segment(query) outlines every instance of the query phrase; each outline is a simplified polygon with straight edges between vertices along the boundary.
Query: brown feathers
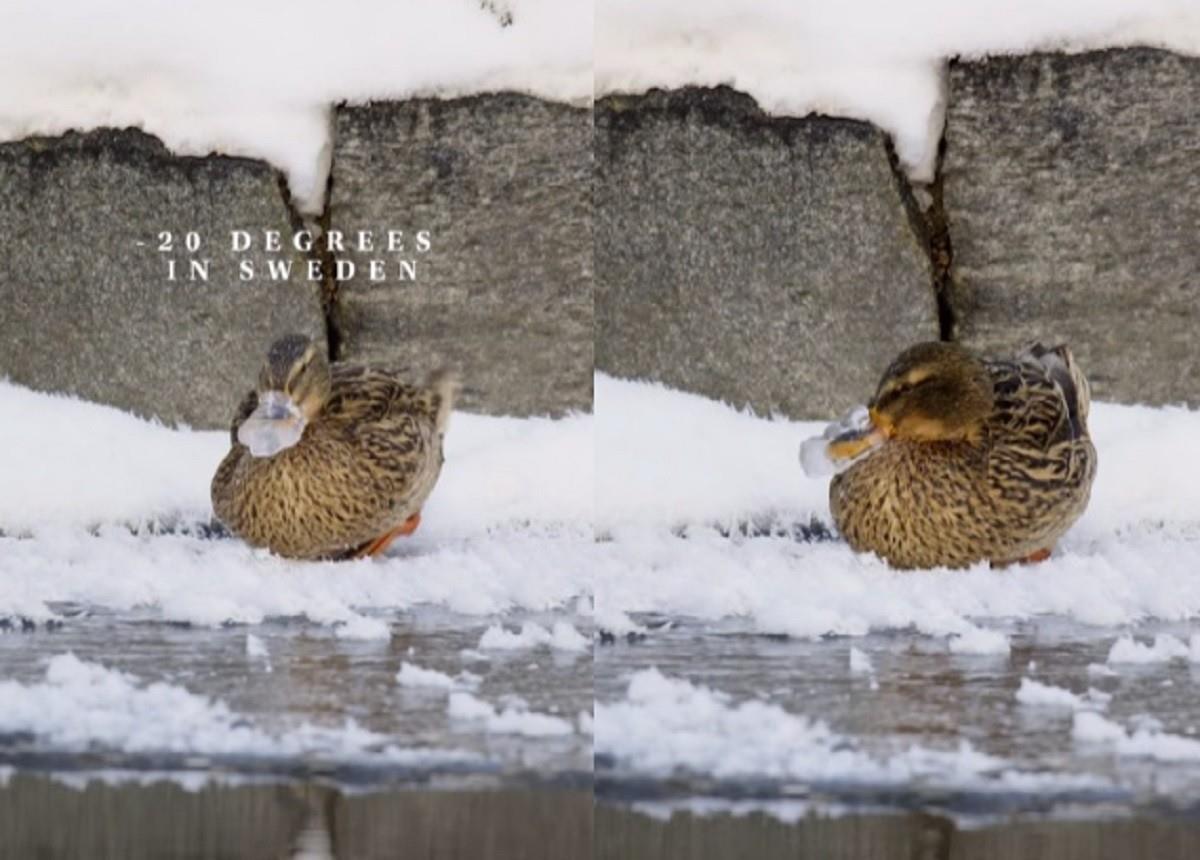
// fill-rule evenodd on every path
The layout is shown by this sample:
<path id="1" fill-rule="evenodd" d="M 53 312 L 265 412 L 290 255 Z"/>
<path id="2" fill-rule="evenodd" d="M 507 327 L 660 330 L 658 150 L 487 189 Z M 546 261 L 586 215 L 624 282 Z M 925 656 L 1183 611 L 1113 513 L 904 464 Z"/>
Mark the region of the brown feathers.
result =
<path id="1" fill-rule="evenodd" d="M 886 444 L 833 479 L 830 488 L 831 511 L 840 531 L 855 550 L 875 553 L 900 568 L 959 567 L 986 560 L 999 564 L 1023 559 L 1051 546 L 1085 510 L 1096 466 L 1096 451 L 1087 435 L 1088 385 L 1065 346 L 1049 349 L 1037 345 L 1012 360 L 980 361 L 961 348 L 932 348 L 913 348 L 886 372 L 871 409 L 886 412 L 894 428 Z M 971 379 L 986 378 L 988 391 L 971 391 Z M 904 434 L 903 426 L 923 428 L 921 432 Z"/>
<path id="2" fill-rule="evenodd" d="M 256 457 L 236 439 L 239 425 L 256 409 L 257 393 L 247 394 L 234 418 L 231 449 L 215 473 L 211 488 L 213 507 L 218 518 L 245 541 L 291 558 L 312 559 L 344 556 L 395 529 L 419 511 L 437 481 L 442 463 L 442 439 L 456 390 L 450 374 L 437 374 L 428 387 L 411 386 L 389 371 L 336 363 L 328 367 L 328 393 L 314 417 L 308 422 L 298 443 L 268 457 Z M 317 367 L 315 386 L 301 386 L 301 391 L 318 390 L 323 379 Z M 304 351 L 297 350 L 296 362 L 304 361 Z"/>

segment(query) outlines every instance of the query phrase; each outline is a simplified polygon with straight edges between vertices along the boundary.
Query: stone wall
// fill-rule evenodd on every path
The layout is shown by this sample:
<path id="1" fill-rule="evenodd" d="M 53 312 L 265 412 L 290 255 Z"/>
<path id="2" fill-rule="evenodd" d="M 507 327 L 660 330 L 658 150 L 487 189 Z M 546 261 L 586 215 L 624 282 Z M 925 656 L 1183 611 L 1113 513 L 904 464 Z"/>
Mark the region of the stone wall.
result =
<path id="1" fill-rule="evenodd" d="M 423 375 L 442 363 L 460 368 L 464 379 L 464 408 L 525 415 L 592 408 L 592 244 L 590 111 L 509 94 L 447 101 L 425 100 L 340 108 L 336 114 L 330 224 L 332 228 L 384 230 L 400 223 L 430 231 L 432 245 L 416 283 L 353 281 L 339 285 L 334 321 L 340 359 L 398 364 Z M 363 266 L 369 254 L 350 251 L 345 257 Z"/>
<path id="2" fill-rule="evenodd" d="M 747 97 L 727 89 L 691 90 L 602 99 L 596 106 L 596 173 L 597 367 L 615 375 L 650 378 L 769 414 L 826 415 L 843 410 L 874 385 L 879 369 L 913 339 L 936 339 L 940 331 L 930 263 L 907 194 L 892 165 L 886 136 L 868 124 L 830 118 L 772 119 Z"/>
<path id="3" fill-rule="evenodd" d="M 307 224 L 290 208 L 282 175 L 263 162 L 239 158 L 174 156 L 156 139 L 136 130 L 105 130 L 0 144 L 0 359 L 0 376 L 40 390 L 62 391 L 170 422 L 205 428 L 227 427 L 235 405 L 253 383 L 270 340 L 286 331 L 303 331 L 327 346 L 333 359 L 382 363 L 405 369 L 418 380 L 439 366 L 457 367 L 464 379 L 463 408 L 494 414 L 555 414 L 591 408 L 592 360 L 591 112 L 514 94 L 454 100 L 425 100 L 337 108 L 329 208 L 319 220 Z M 414 280 L 369 281 L 369 259 L 408 259 L 416 231 L 428 230 L 432 246 Z M 406 232 L 410 244 L 403 254 L 361 251 L 349 244 L 359 231 L 374 231 L 377 244 L 393 229 Z M 344 252 L 298 251 L 288 241 L 298 229 L 347 236 Z M 295 267 L 289 281 L 261 278 L 270 260 Z M 234 252 L 231 231 L 250 234 L 251 250 Z M 338 281 L 338 261 L 358 266 L 355 278 Z M 283 235 L 281 250 L 266 249 L 266 230 Z M 204 241 L 194 254 L 184 246 L 189 231 Z M 191 261 L 207 263 L 207 280 L 193 276 Z M 170 252 L 159 251 L 160 232 L 174 236 Z M 241 281 L 240 265 L 249 263 L 259 275 Z M 312 281 L 306 275 L 310 261 L 325 273 Z M 166 264 L 177 262 L 175 281 Z"/>
<path id="4" fill-rule="evenodd" d="M 1009 354 L 1031 340 L 1070 343 L 1091 379 L 1095 398 L 1131 402 L 1200 404 L 1200 61 L 1148 48 L 957 61 L 950 64 L 946 126 L 939 175 L 931 188 L 911 189 L 891 166 L 886 139 L 868 125 L 814 116 L 799 120 L 764 116 L 747 98 L 727 90 L 683 90 L 601 100 L 596 107 L 596 175 L 597 367 L 618 375 L 650 378 L 763 412 L 825 418 L 868 396 L 888 358 L 906 344 L 930 338 L 958 339 L 987 354 Z"/>
<path id="5" fill-rule="evenodd" d="M 499 414 L 556 414 L 590 407 L 592 370 L 654 380 L 767 413 L 824 418 L 867 396 L 888 359 L 909 342 L 952 337 L 988 353 L 1007 353 L 1034 339 L 1070 342 L 1101 399 L 1200 405 L 1200 157 L 1200 61 L 1148 48 L 954 61 L 949 68 L 947 121 L 937 179 L 930 188 L 910 188 L 883 133 L 866 123 L 823 117 L 781 118 L 765 115 L 749 97 L 728 89 L 693 89 L 601 98 L 592 111 L 505 93 L 450 100 L 418 100 L 336 108 L 329 201 L 322 218 L 308 225 L 291 209 L 281 175 L 264 163 L 242 158 L 176 156 L 141 131 L 105 130 L 0 144 L 0 375 L 41 390 L 64 391 L 171 422 L 221 428 L 253 376 L 267 342 L 282 331 L 301 330 L 326 343 L 333 358 L 400 365 L 417 377 L 444 363 L 462 370 L 465 408 Z M 303 228 L 328 231 L 428 230 L 432 245 L 415 280 L 374 282 L 363 276 L 375 250 L 266 251 L 259 234 Z M 248 260 L 259 271 L 270 260 L 321 266 L 327 274 L 317 281 L 238 280 L 238 263 Z M 236 228 L 258 236 L 250 251 L 234 253 L 226 238 Z M 192 256 L 212 264 L 206 283 L 186 279 Z M 180 247 L 188 230 L 207 240 L 195 255 Z M 357 278 L 336 277 L 337 263 L 357 265 Z M 172 252 L 157 250 L 163 230 L 175 236 Z M 166 278 L 167 259 L 180 263 L 180 278 Z"/>
<path id="6" fill-rule="evenodd" d="M 1027 337 L 1070 342 L 1088 375 L 1096 398 L 1161 403 L 1184 400 L 1200 406 L 1200 109 L 1200 62 L 1157 50 L 1139 49 L 1067 56 L 1049 54 L 952 64 L 944 162 L 944 204 L 953 253 L 950 300 L 958 338 L 984 351 L 1002 350 Z"/>
<path id="7" fill-rule="evenodd" d="M 234 229 L 290 231 L 292 224 L 280 173 L 262 162 L 229 157 L 188 158 L 171 155 L 157 139 L 133 130 L 104 130 L 0 145 L 0 330 L 0 376 L 40 390 L 62 391 L 168 421 L 203 427 L 226 426 L 239 398 L 251 386 L 269 339 L 295 329 L 323 341 L 324 327 L 319 284 L 259 281 L 238 282 L 237 257 L 265 266 L 264 252 L 235 255 L 225 238 Z M 189 281 L 185 237 L 192 230 L 205 240 L 195 257 L 212 263 L 208 282 Z M 163 231 L 173 234 L 171 251 L 157 251 Z M 179 263 L 177 281 L 168 281 L 166 261 Z"/>

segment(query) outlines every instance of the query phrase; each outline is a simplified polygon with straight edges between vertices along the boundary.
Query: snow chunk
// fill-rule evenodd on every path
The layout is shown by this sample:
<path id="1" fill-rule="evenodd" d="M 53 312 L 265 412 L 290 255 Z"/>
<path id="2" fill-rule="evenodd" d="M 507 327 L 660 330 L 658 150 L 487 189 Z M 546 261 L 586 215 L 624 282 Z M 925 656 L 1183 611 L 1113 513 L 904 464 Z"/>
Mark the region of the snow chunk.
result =
<path id="1" fill-rule="evenodd" d="M 594 749 L 640 771 L 660 778 L 681 769 L 718 778 L 845 779 L 848 775 L 867 781 L 902 784 L 918 778 L 940 778 L 955 782 L 975 779 L 1002 768 L 1003 761 L 976 751 L 964 741 L 956 751 L 935 751 L 915 746 L 884 759 L 857 749 L 851 739 L 831 731 L 825 723 L 787 712 L 777 705 L 753 699 L 736 703 L 724 693 L 664 675 L 656 669 L 638 671 L 631 677 L 624 701 L 596 704 Z"/>
<path id="2" fill-rule="evenodd" d="M 51 658 L 43 682 L 24 684 L 14 681 L 0 682 L 0 732 L 32 732 L 43 746 L 74 752 L 98 748 L 134 753 L 275 756 L 322 755 L 351 758 L 385 757 L 389 760 L 418 760 L 435 756 L 461 758 L 465 755 L 455 751 L 443 753 L 398 750 L 386 745 L 387 737 L 365 730 L 349 719 L 341 728 L 326 728 L 304 723 L 287 733 L 271 733 L 255 727 L 223 703 L 165 682 L 143 683 L 137 677 L 65 654 Z"/>
<path id="3" fill-rule="evenodd" d="M 873 666 L 869 656 L 864 652 L 857 648 L 852 646 L 849 653 L 849 666 L 851 674 L 869 674 L 873 673 Z"/>
<path id="4" fill-rule="evenodd" d="M 1128 635 L 1119 638 L 1111 648 L 1107 660 L 1111 664 L 1129 663 L 1136 664 L 1147 664 L 1167 662 L 1177 659 L 1188 660 L 1192 652 L 1187 645 L 1177 638 L 1168 634 L 1158 634 L 1151 645 L 1141 644 Z"/>
<path id="5" fill-rule="evenodd" d="M 263 641 L 259 637 L 247 632 L 245 645 L 247 658 L 250 660 L 257 660 L 262 662 L 264 670 L 269 673 L 273 671 L 269 650 Z"/>
<path id="6" fill-rule="evenodd" d="M 1002 633 L 982 628 L 974 628 L 963 634 L 951 637 L 948 642 L 948 648 L 951 653 L 965 655 L 990 655 L 1005 656 L 1009 655 L 1011 649 L 1008 637 Z"/>
<path id="7" fill-rule="evenodd" d="M 478 648 L 488 650 L 516 650 L 532 648 L 543 645 L 553 649 L 572 652 L 582 652 L 590 647 L 590 640 L 578 632 L 570 623 L 563 621 L 556 621 L 551 630 L 532 622 L 523 623 L 519 632 L 511 632 L 499 625 L 490 625 L 482 636 Z"/>
<path id="8" fill-rule="evenodd" d="M 447 690 L 461 690 L 477 687 L 481 681 L 480 676 L 465 671 L 454 677 L 442 672 L 421 667 L 403 660 L 400 669 L 396 675 L 396 679 L 400 686 L 414 688 L 429 688 Z"/>
<path id="9" fill-rule="evenodd" d="M 253 659 L 258 659 L 269 660 L 270 654 L 263 640 L 257 636 L 251 633 L 247 633 L 246 638 L 246 652 L 247 656 Z"/>
<path id="10" fill-rule="evenodd" d="M 365 640 L 389 640 L 391 636 L 391 628 L 389 624 L 381 619 L 359 615 L 355 615 L 346 622 L 335 627 L 335 635 L 339 638 Z"/>
<path id="11" fill-rule="evenodd" d="M 513 734 L 531 737 L 559 736 L 573 734 L 574 730 L 570 722 L 561 718 L 531 711 L 522 706 L 507 707 L 500 711 L 490 704 L 466 692 L 452 692 L 449 699 L 447 712 L 451 720 L 482 722 L 488 734 Z"/>
<path id="12" fill-rule="evenodd" d="M 1111 745 L 1119 756 L 1146 758 L 1164 762 L 1200 761 L 1200 741 L 1147 728 L 1140 728 L 1128 733 L 1122 726 L 1095 713 L 1083 711 L 1075 714 L 1072 735 L 1077 742 Z"/>
<path id="13" fill-rule="evenodd" d="M 1066 689 L 1045 684 L 1026 678 L 1022 678 L 1020 686 L 1016 694 L 1016 700 L 1023 705 L 1037 706 L 1054 708 L 1081 709 L 1085 703 L 1082 697 Z"/>

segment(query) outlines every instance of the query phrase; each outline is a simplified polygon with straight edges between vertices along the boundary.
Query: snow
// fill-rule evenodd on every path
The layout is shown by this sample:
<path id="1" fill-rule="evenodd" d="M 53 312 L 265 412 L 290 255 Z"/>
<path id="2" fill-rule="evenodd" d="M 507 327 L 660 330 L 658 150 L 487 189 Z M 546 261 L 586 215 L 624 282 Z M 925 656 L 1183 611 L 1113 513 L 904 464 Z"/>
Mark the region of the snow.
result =
<path id="1" fill-rule="evenodd" d="M 424 668 L 402 660 L 401 667 L 396 676 L 397 683 L 403 687 L 436 689 L 449 691 L 470 689 L 478 686 L 481 680 L 480 676 L 464 671 L 453 677 L 440 671 Z"/>
<path id="2" fill-rule="evenodd" d="M 600 374 L 596 381 L 597 502 L 596 619 L 600 627 L 627 630 L 637 612 L 710 620 L 744 618 L 758 631 L 812 638 L 828 634 L 861 636 L 873 631 L 911 629 L 930 636 L 951 637 L 950 649 L 1004 655 L 1009 647 L 1004 633 L 991 628 L 997 619 L 1026 620 L 1051 613 L 1087 625 L 1127 625 L 1151 619 L 1183 621 L 1200 616 L 1200 517 L 1200 466 L 1180 456 L 1200 435 L 1200 412 L 1182 408 L 1094 403 L 1089 424 L 1099 455 L 1099 469 L 1087 511 L 1045 563 L 994 570 L 982 564 L 968 570 L 895 571 L 873 556 L 855 554 L 840 540 L 797 540 L 791 532 L 814 521 L 829 524 L 828 481 L 805 478 L 797 461 L 800 442 L 821 432 L 824 422 L 764 418 L 656 384 L 621 380 Z M 848 403 L 862 394 L 847 391 Z"/>
<path id="3" fill-rule="evenodd" d="M 264 642 L 258 637 L 253 634 L 247 634 L 246 639 L 246 652 L 247 656 L 253 659 L 258 659 L 269 660 L 269 651 Z"/>
<path id="4" fill-rule="evenodd" d="M 396 543 L 384 559 L 336 563 L 305 563 L 281 559 L 237 541 L 206 539 L 203 528 L 210 521 L 209 482 L 228 445 L 228 433 L 169 428 L 105 407 L 0 382 L 0 412 L 22 418 L 0 423 L 0 475 L 0 617 L 19 615 L 40 621 L 55 617 L 51 602 L 68 602 L 123 610 L 153 606 L 166 619 L 208 626 L 231 622 L 257 624 L 268 618 L 304 616 L 317 623 L 335 625 L 338 636 L 384 640 L 389 634 L 387 621 L 358 610 L 438 604 L 460 613 L 484 615 L 520 609 L 544 611 L 590 605 L 579 597 L 590 595 L 594 464 L 591 415 L 524 419 L 454 414 L 446 439 L 446 464 L 415 536 Z M 562 630 L 559 641 L 570 642 L 570 631 Z"/>
<path id="5" fill-rule="evenodd" d="M 617 764 L 660 779 L 687 772 L 723 780 L 743 778 L 908 785 L 915 782 L 987 790 L 1036 784 L 1039 791 L 1058 785 L 1093 786 L 1098 782 L 1090 776 L 1028 774 L 1013 768 L 1006 760 L 982 753 L 963 740 L 954 750 L 936 750 L 914 745 L 885 754 L 863 750 L 855 740 L 831 730 L 824 722 L 785 710 L 778 705 L 755 699 L 736 701 L 730 695 L 650 668 L 632 673 L 624 698 L 596 704 L 594 744 L 596 753 L 612 757 Z"/>
<path id="6" fill-rule="evenodd" d="M 482 723 L 485 731 L 490 734 L 511 734 L 529 737 L 545 737 L 571 735 L 576 731 L 570 722 L 562 718 L 531 711 L 522 703 L 501 710 L 468 692 L 451 692 L 446 710 L 450 719 L 473 723 Z"/>
<path id="7" fill-rule="evenodd" d="M 607 0 L 597 6 L 595 28 L 595 87 L 597 95 L 690 85 L 728 85 L 752 95 L 768 114 L 802 116 L 812 112 L 870 120 L 893 136 L 900 159 L 915 181 L 930 181 L 944 119 L 946 61 L 947 57 L 1145 44 L 1200 54 L 1200 14 L 1193 0 L 1034 0 L 984 0 L 968 4 L 937 0 L 901 4 L 879 1 L 849 5 L 796 0 L 711 0 L 702 4 L 663 0 Z"/>
<path id="8" fill-rule="evenodd" d="M 264 670 L 269 673 L 273 671 L 269 650 L 263 640 L 251 633 L 246 634 L 245 650 L 248 660 L 253 661 L 260 661 Z"/>
<path id="9" fill-rule="evenodd" d="M 1170 634 L 1158 634 L 1154 639 L 1152 644 L 1146 645 L 1135 640 L 1130 636 L 1122 636 L 1115 642 L 1110 650 L 1107 660 L 1108 664 L 1146 664 L 1163 663 L 1178 659 L 1185 660 L 1194 659 L 1193 655 L 1200 655 L 1200 635 L 1192 636 L 1191 647 Z"/>
<path id="10" fill-rule="evenodd" d="M 96 15 L 82 2 L 59 3 L 52 11 L 37 3 L 9 4 L 5 12 L 5 48 L 0 54 L 0 141 L 102 126 L 140 126 L 181 154 L 201 155 L 214 151 L 265 159 L 286 171 L 295 202 L 308 213 L 320 212 L 330 157 L 330 105 L 338 102 L 514 90 L 559 100 L 589 100 L 592 92 L 592 5 L 590 0 L 496 0 L 492 2 L 425 3 L 418 0 L 351 0 L 334 8 L 318 0 L 274 0 L 248 5 L 230 0 L 172 5 L 168 14 L 153 0 L 128 0 Z M 500 25 L 507 12 L 512 25 Z"/>
<path id="11" fill-rule="evenodd" d="M 1151 728 L 1138 728 L 1128 731 L 1120 725 L 1093 712 L 1082 711 L 1075 714 L 1072 732 L 1073 739 L 1080 744 L 1099 744 L 1110 746 L 1118 756 L 1148 758 L 1156 761 L 1169 762 L 1200 761 L 1200 741 L 1164 732 Z"/>
<path id="12" fill-rule="evenodd" d="M 1022 678 L 1020 686 L 1016 694 L 1016 699 L 1019 704 L 1036 707 L 1063 708 L 1070 710 L 1080 710 L 1090 706 L 1092 702 L 1102 703 L 1108 700 L 1106 695 L 1095 691 L 1089 691 L 1097 694 L 1093 697 L 1086 698 L 1063 688 L 1043 683 L 1027 678 Z"/>
<path id="13" fill-rule="evenodd" d="M 556 621 L 550 630 L 536 623 L 528 622 L 523 624 L 517 633 L 505 629 L 500 625 L 490 625 L 481 637 L 478 647 L 484 650 L 518 650 L 546 646 L 554 650 L 573 652 L 582 652 L 590 648 L 590 640 L 578 632 L 570 623 L 563 621 Z"/>
<path id="14" fill-rule="evenodd" d="M 335 627 L 335 634 L 338 638 L 364 640 L 388 640 L 391 636 L 391 628 L 384 620 L 364 616 L 356 615 Z"/>
<path id="15" fill-rule="evenodd" d="M 258 728 L 220 702 L 191 693 L 183 687 L 163 682 L 145 683 L 137 677 L 63 653 L 49 659 L 44 680 L 28 684 L 10 680 L 0 682 L 0 733 L 30 732 L 37 737 L 40 747 L 76 753 L 96 749 L 133 753 L 166 753 L 228 756 L 294 757 L 305 754 L 367 761 L 378 758 L 379 762 L 416 763 L 422 760 L 465 760 L 471 756 L 458 750 L 402 750 L 388 744 L 388 738 L 361 728 L 351 719 L 338 728 L 319 727 L 306 722 L 280 734 Z"/>
<path id="16" fill-rule="evenodd" d="M 858 648 L 851 646 L 849 653 L 849 666 L 851 674 L 873 674 L 873 666 L 869 656 Z"/>

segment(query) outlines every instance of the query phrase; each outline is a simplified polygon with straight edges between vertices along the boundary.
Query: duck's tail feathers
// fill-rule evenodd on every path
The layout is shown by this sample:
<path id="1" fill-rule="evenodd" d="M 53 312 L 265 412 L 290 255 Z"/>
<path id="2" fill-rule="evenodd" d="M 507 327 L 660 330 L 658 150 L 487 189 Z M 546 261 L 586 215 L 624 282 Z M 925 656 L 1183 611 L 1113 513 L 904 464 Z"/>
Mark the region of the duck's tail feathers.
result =
<path id="1" fill-rule="evenodd" d="M 454 370 L 443 368 L 432 373 L 427 380 L 426 387 L 434 394 L 435 423 L 439 433 L 444 434 L 457 397 L 462 388 L 459 375 Z"/>
<path id="2" fill-rule="evenodd" d="M 1090 387 L 1085 376 L 1074 359 L 1072 352 L 1065 343 L 1054 347 L 1047 347 L 1039 343 L 1034 343 L 1025 350 L 1023 355 L 1042 366 L 1061 391 L 1068 408 L 1072 431 L 1074 438 L 1079 438 L 1087 434 L 1087 422 L 1090 406 Z"/>

